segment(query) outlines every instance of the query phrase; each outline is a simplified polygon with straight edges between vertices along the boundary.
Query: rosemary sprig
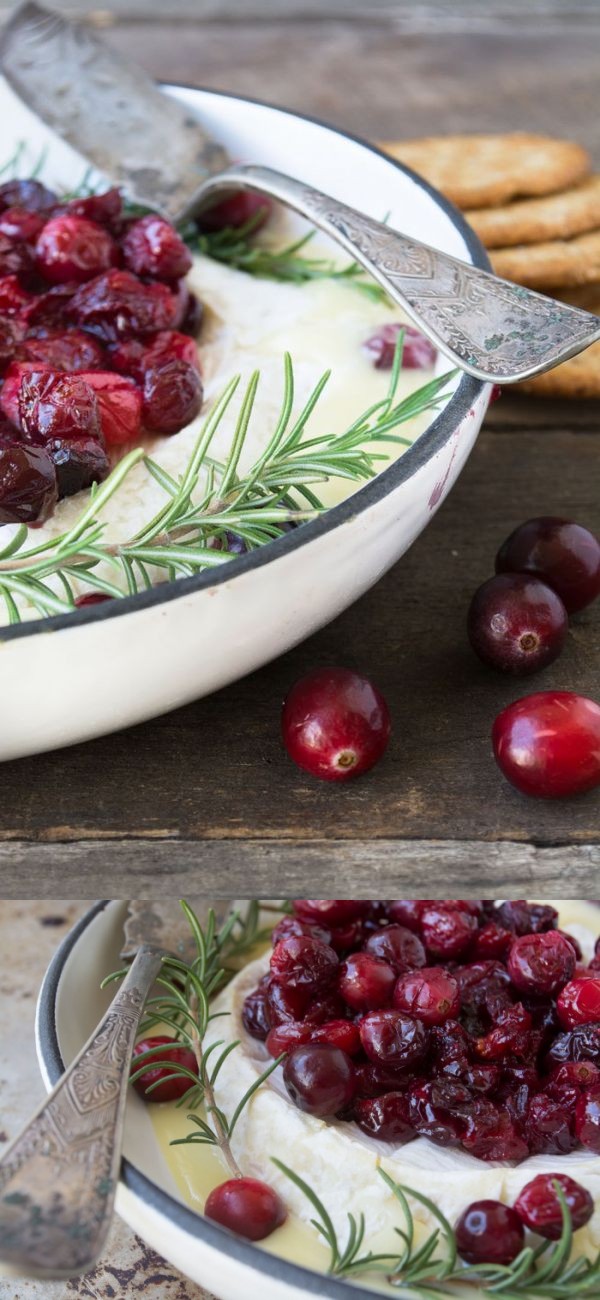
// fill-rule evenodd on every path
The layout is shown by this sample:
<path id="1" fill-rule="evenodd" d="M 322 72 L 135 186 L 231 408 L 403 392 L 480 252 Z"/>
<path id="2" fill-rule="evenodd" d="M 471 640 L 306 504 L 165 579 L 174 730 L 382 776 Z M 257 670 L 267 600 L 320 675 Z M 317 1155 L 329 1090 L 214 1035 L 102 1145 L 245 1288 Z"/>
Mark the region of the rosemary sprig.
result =
<path id="1" fill-rule="evenodd" d="M 17 601 L 28 601 L 42 616 L 72 611 L 75 603 L 74 581 L 115 598 L 133 594 L 160 581 L 189 576 L 230 561 L 228 534 L 236 533 L 249 551 L 281 535 L 292 524 L 297 524 L 326 509 L 315 487 L 335 475 L 353 482 L 367 481 L 386 457 L 381 448 L 386 443 L 410 444 L 394 430 L 419 413 L 437 409 L 451 374 L 434 379 L 402 401 L 395 400 L 403 345 L 400 337 L 387 397 L 369 408 L 341 433 L 305 438 L 306 427 L 326 385 L 329 371 L 322 376 L 300 412 L 294 414 L 294 379 L 292 361 L 287 353 L 284 360 L 284 392 L 279 420 L 265 448 L 247 472 L 239 473 L 240 459 L 249 431 L 260 374 L 254 373 L 245 390 L 227 458 L 222 462 L 211 455 L 211 444 L 239 386 L 240 376 L 232 379 L 204 422 L 187 466 L 176 480 L 139 447 L 124 457 L 104 483 L 91 491 L 88 503 L 73 527 L 58 536 L 29 547 L 27 527 L 21 527 L 0 553 L 0 590 L 11 624 L 23 617 Z M 119 542 L 106 541 L 103 510 L 140 460 L 165 493 L 165 504 L 134 536 Z"/>

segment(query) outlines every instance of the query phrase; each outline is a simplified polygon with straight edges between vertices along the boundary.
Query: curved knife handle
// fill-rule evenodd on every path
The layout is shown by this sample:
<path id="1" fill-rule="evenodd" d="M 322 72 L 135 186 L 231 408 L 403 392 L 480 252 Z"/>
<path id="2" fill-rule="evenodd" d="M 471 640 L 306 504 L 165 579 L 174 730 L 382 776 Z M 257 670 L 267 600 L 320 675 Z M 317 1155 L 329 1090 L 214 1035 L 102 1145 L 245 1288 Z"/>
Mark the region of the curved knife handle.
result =
<path id="1" fill-rule="evenodd" d="M 125 1107 L 132 1054 L 143 1006 L 162 963 L 162 951 L 145 946 L 139 951 L 125 981 L 95 1032 L 29 1123 L 6 1150 L 0 1162 L 0 1269 L 17 1275 L 49 1278 L 66 1278 L 88 1272 L 101 1254 L 111 1224 L 120 1165 Z"/>

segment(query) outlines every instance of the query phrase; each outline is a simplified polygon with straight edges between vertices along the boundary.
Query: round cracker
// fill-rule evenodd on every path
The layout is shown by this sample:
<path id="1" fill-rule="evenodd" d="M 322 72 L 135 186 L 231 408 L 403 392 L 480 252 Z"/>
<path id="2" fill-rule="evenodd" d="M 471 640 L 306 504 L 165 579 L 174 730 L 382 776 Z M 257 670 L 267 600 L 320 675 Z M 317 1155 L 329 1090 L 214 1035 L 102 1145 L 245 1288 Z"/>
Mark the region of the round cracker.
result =
<path id="1" fill-rule="evenodd" d="M 498 205 L 518 197 L 533 197 L 563 190 L 585 178 L 591 171 L 590 157 L 584 148 L 575 142 L 520 132 L 495 135 L 451 135 L 396 142 L 384 142 L 379 146 L 393 157 L 411 167 L 461 207 L 474 209 Z"/>
<path id="2" fill-rule="evenodd" d="M 516 385 L 516 390 L 540 397 L 577 399 L 600 398 L 600 342 L 596 342 L 585 351 L 568 360 L 552 370 Z"/>
<path id="3" fill-rule="evenodd" d="M 572 188 L 554 195 L 517 201 L 503 206 L 465 211 L 465 216 L 485 246 L 492 249 L 568 238 L 600 227 L 600 175 L 593 175 Z"/>
<path id="4" fill-rule="evenodd" d="M 522 245 L 511 248 L 491 250 L 490 258 L 494 272 L 501 277 L 534 289 L 546 290 L 552 287 L 561 288 L 588 284 L 600 280 L 600 228 L 569 240 L 560 240 L 531 245 Z"/>

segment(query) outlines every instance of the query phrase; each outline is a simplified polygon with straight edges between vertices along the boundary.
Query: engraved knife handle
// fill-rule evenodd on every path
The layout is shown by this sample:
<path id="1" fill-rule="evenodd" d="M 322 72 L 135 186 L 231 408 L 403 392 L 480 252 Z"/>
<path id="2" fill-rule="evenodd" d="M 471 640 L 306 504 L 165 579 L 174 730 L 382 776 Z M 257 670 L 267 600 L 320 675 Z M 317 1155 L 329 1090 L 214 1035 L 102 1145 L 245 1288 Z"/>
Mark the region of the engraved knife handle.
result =
<path id="1" fill-rule="evenodd" d="M 26 1127 L 9 1146 L 0 1161 L 0 1271 L 13 1275 L 61 1279 L 83 1274 L 94 1265 L 102 1251 L 111 1225 L 119 1173 L 127 1091 L 133 1048 L 145 1001 L 161 966 L 163 951 L 146 946 L 140 949 L 123 984 L 95 1032 Z"/>

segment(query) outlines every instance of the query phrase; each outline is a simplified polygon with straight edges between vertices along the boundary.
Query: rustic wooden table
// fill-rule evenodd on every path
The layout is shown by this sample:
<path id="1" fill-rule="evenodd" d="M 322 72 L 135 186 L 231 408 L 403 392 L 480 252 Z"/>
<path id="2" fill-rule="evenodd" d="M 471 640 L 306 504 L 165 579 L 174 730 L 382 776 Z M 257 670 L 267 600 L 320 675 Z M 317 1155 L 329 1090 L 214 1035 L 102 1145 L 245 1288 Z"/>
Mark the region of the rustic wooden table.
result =
<path id="1" fill-rule="evenodd" d="M 302 646 L 226 691 L 137 728 L 90 744 L 4 765 L 0 801 L 0 890 L 5 897 L 175 892 L 208 888 L 233 896 L 255 891 L 391 893 L 420 886 L 433 895 L 455 888 L 488 894 L 493 880 L 508 894 L 545 890 L 577 894 L 589 893 L 600 864 L 600 792 L 575 802 L 528 802 L 502 781 L 491 757 L 490 724 L 501 706 L 531 689 L 553 685 L 597 696 L 600 691 L 600 602 L 574 623 L 565 654 L 547 673 L 525 684 L 501 678 L 481 668 L 465 642 L 465 612 L 471 592 L 491 571 L 497 545 L 518 522 L 537 513 L 564 514 L 600 529 L 599 404 L 542 402 L 506 395 L 493 408 L 466 471 L 436 519 L 401 563 L 356 605 Z M 156 76 L 255 95 L 323 117 L 373 139 L 442 131 L 528 129 L 572 135 L 587 143 L 600 166 L 600 120 L 596 109 L 600 11 L 591 0 L 564 6 L 549 0 L 409 4 L 285 3 L 212 4 L 209 0 L 172 0 L 168 18 L 154 17 L 158 6 L 123 0 L 112 13 L 90 13 L 118 48 L 136 57 Z M 278 735 L 279 700 L 296 677 L 312 666 L 339 662 L 362 668 L 378 682 L 392 706 L 394 736 L 387 759 L 367 778 L 339 789 L 306 778 L 285 758 Z M 68 682 L 48 682 L 48 690 L 62 690 L 69 709 Z"/>

